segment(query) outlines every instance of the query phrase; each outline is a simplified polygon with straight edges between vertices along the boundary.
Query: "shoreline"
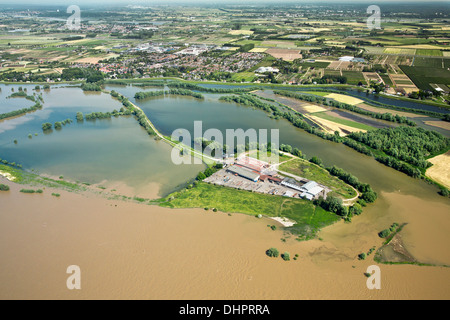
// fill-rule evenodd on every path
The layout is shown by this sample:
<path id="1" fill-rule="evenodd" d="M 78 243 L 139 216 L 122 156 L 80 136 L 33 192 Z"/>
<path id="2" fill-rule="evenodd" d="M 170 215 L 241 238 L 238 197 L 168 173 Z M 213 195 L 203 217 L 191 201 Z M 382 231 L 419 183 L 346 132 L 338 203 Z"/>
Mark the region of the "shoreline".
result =
<path id="1" fill-rule="evenodd" d="M 383 279 L 383 290 L 368 290 L 365 285 L 366 278 L 363 274 L 372 261 L 357 261 L 355 250 L 336 245 L 327 239 L 301 242 L 288 238 L 282 243 L 283 231 L 267 229 L 267 221 L 242 214 L 231 215 L 199 209 L 172 209 L 107 199 L 94 195 L 83 195 L 61 190 L 61 197 L 55 198 L 48 193 L 32 195 L 19 193 L 20 185 L 10 182 L 11 191 L 0 194 L 3 209 L 0 213 L 0 252 L 2 256 L 2 270 L 0 274 L 0 297 L 7 299 L 237 299 L 415 299 L 450 299 L 447 286 L 450 270 L 446 268 L 405 265 L 382 265 Z M 82 290 L 72 291 L 65 287 L 67 265 L 78 264 L 82 271 Z M 297 262 L 269 258 L 263 253 L 270 247 L 276 247 L 281 251 L 299 255 Z M 365 247 L 365 239 L 356 248 Z M 416 281 L 408 281 L 412 276 Z M 267 274 L 277 275 L 268 278 Z"/>

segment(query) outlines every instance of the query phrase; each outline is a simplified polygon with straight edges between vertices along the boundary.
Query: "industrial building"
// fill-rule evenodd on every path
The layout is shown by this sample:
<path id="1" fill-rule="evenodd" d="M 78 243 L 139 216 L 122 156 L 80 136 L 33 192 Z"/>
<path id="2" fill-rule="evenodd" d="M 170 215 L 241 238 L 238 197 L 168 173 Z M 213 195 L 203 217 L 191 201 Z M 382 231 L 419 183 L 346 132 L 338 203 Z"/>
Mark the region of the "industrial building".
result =
<path id="1" fill-rule="evenodd" d="M 246 168 L 251 170 L 260 172 L 265 169 L 269 167 L 269 164 L 260 160 L 248 157 L 241 157 L 236 160 L 236 164 L 240 165 L 238 166 L 246 167 Z"/>
<path id="2" fill-rule="evenodd" d="M 229 167 L 226 170 L 232 173 L 256 182 L 259 180 L 260 176 L 260 174 L 254 171 L 251 171 L 247 169 L 237 165 L 233 165 Z"/>
<path id="3" fill-rule="evenodd" d="M 279 69 L 270 67 L 262 67 L 258 68 L 255 72 L 258 73 L 264 73 L 268 72 L 275 73 L 279 73 Z"/>
<path id="4" fill-rule="evenodd" d="M 301 192 L 305 191 L 297 182 L 297 181 L 291 178 L 286 178 L 281 181 L 281 185 L 286 186 L 293 189 Z"/>
<path id="5" fill-rule="evenodd" d="M 310 200 L 317 199 L 320 195 L 324 196 L 324 188 L 320 187 L 315 181 L 309 181 L 309 182 L 303 185 L 302 188 L 305 191 L 299 196 Z"/>
<path id="6" fill-rule="evenodd" d="M 296 180 L 295 180 L 291 178 L 285 178 L 281 183 L 281 185 L 285 186 L 298 191 L 301 192 L 300 197 L 310 200 L 316 199 L 321 196 L 325 196 L 325 189 L 321 187 L 314 181 L 310 181 L 306 183 L 303 185 L 299 185 Z"/>
<path id="7" fill-rule="evenodd" d="M 279 178 L 269 175 L 261 175 L 260 178 L 261 181 L 265 182 L 266 180 L 272 182 L 279 184 L 283 181 Z"/>
<path id="8" fill-rule="evenodd" d="M 318 184 L 317 182 L 299 178 L 301 181 L 288 177 L 279 176 L 277 171 L 272 169 L 269 163 L 248 157 L 241 157 L 229 166 L 225 165 L 224 169 L 204 180 L 214 184 L 231 186 L 236 188 L 275 195 L 275 194 L 282 195 L 286 197 L 297 198 L 295 197 L 311 200 L 321 197 L 326 198 L 327 188 Z"/>

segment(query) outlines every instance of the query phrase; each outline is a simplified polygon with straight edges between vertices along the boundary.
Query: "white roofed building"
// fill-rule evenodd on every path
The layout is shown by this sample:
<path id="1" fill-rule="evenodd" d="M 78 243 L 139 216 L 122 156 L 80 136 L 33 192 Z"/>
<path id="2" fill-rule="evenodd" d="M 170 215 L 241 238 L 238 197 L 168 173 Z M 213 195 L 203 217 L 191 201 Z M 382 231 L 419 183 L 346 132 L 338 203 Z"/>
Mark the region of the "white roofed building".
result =
<path id="1" fill-rule="evenodd" d="M 258 73 L 264 73 L 268 72 L 275 73 L 279 73 L 279 69 L 270 67 L 262 67 L 258 68 L 255 72 Z"/>

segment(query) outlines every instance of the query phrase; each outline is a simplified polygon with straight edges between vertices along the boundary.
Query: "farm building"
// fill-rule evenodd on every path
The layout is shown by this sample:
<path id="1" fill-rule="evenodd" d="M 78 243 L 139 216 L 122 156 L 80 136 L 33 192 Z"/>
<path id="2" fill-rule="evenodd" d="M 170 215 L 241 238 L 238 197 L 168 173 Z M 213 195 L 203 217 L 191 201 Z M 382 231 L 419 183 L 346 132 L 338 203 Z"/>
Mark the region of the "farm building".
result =
<path id="1" fill-rule="evenodd" d="M 261 175 L 253 171 L 251 171 L 245 168 L 241 167 L 237 165 L 233 165 L 229 167 L 228 166 L 227 170 L 232 173 L 253 181 L 256 182 L 259 180 L 260 176 Z"/>
<path id="2" fill-rule="evenodd" d="M 281 181 L 281 185 L 288 187 L 295 190 L 303 192 L 304 191 L 300 185 L 294 179 L 290 178 L 286 178 Z"/>
<path id="3" fill-rule="evenodd" d="M 261 171 L 269 166 L 266 162 L 256 159 L 249 157 L 240 157 L 235 163 L 238 165 L 254 171 L 261 172 Z"/>
<path id="4" fill-rule="evenodd" d="M 270 67 L 261 67 L 259 68 L 254 72 L 259 73 L 267 73 L 265 72 L 278 73 L 279 71 L 279 69 Z"/>
<path id="5" fill-rule="evenodd" d="M 291 197 L 291 198 L 295 196 L 295 194 L 294 193 L 290 191 L 287 191 L 282 195 L 286 197 Z"/>
<path id="6" fill-rule="evenodd" d="M 340 57 L 339 60 L 340 61 L 350 62 L 355 58 L 352 56 L 342 56 L 344 57 Z"/>
<path id="7" fill-rule="evenodd" d="M 269 175 L 261 175 L 260 178 L 260 180 L 265 182 L 266 180 L 276 183 L 280 184 L 282 180 L 276 177 Z"/>
<path id="8" fill-rule="evenodd" d="M 365 63 L 367 61 L 363 58 L 354 58 L 350 61 L 352 62 L 359 63 L 357 62 L 361 63 Z"/>
<path id="9" fill-rule="evenodd" d="M 344 56 L 339 58 L 339 61 L 347 62 L 364 63 L 366 62 L 366 60 L 362 58 L 356 58 L 352 56 Z"/>
<path id="10" fill-rule="evenodd" d="M 305 198 L 309 200 L 312 200 L 317 198 L 320 196 L 325 196 L 325 189 L 321 187 L 314 181 L 310 181 L 305 184 L 301 186 L 293 179 L 291 178 L 285 178 L 280 184 L 301 192 L 300 197 Z"/>
<path id="11" fill-rule="evenodd" d="M 304 192 L 300 195 L 300 196 L 305 198 L 309 200 L 315 199 L 321 195 L 324 195 L 324 188 L 320 187 L 315 181 L 309 181 L 309 182 L 303 185 L 302 188 Z"/>

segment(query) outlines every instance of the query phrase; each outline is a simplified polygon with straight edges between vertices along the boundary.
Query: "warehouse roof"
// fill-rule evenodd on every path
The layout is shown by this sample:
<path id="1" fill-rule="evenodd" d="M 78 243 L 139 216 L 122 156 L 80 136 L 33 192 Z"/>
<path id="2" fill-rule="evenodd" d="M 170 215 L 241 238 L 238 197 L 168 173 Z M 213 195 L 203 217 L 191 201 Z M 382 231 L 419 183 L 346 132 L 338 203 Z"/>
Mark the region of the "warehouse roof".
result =
<path id="1" fill-rule="evenodd" d="M 309 191 L 314 188 L 318 186 L 318 184 L 314 181 L 310 181 L 308 182 L 301 187 L 307 191 Z"/>
<path id="2" fill-rule="evenodd" d="M 258 180 L 260 176 L 259 174 L 244 168 L 236 165 L 233 165 L 228 168 L 228 171 L 239 175 L 243 177 L 251 180 L 256 181 Z"/>
<path id="3" fill-rule="evenodd" d="M 324 190 L 322 187 L 318 186 L 317 186 L 313 188 L 311 188 L 311 189 L 306 192 L 315 196 L 317 195 Z"/>

